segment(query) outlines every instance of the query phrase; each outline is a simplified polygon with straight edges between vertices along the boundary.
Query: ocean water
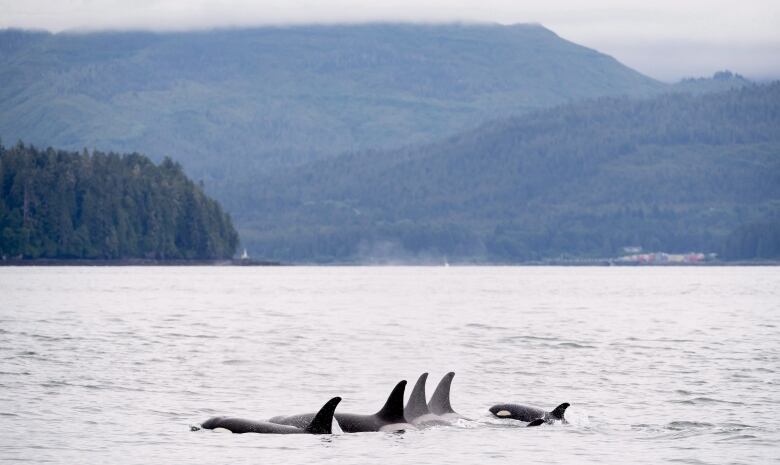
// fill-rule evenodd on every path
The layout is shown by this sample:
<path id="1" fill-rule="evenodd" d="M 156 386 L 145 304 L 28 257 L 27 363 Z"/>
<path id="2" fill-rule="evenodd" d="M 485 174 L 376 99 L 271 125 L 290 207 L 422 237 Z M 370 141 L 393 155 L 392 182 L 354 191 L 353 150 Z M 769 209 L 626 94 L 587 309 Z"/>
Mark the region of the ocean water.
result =
<path id="1" fill-rule="evenodd" d="M 0 462 L 127 464 L 284 463 L 394 464 L 553 463 L 780 463 L 780 268 L 581 268 L 497 267 L 239 268 L 224 267 L 12 268 L 0 268 Z M 369 414 L 379 409 L 397 380 L 407 379 L 411 385 L 422 372 L 429 372 L 428 396 L 446 371 L 456 371 L 452 389 L 452 407 L 472 420 L 455 425 L 402 433 L 335 434 L 330 436 L 234 434 L 189 430 L 214 414 L 263 419 L 276 415 L 315 411 L 332 395 L 344 397 L 337 411 Z M 549 409 L 569 401 L 568 424 L 525 428 L 517 422 L 492 418 L 487 409 L 498 402 L 528 403 Z"/>

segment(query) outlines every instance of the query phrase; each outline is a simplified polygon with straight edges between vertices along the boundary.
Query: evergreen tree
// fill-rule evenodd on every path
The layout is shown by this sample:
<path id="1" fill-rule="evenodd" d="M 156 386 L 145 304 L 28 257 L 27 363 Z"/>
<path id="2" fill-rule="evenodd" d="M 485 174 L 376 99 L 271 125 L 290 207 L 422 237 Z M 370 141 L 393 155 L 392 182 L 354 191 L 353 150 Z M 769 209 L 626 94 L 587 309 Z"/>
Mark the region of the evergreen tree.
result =
<path id="1" fill-rule="evenodd" d="M 139 154 L 120 155 L 114 153 L 88 152 L 78 153 L 59 151 L 50 148 L 43 151 L 20 143 L 8 150 L 0 145 L 0 257 L 116 259 L 125 258 L 202 259 L 231 258 L 235 252 L 239 238 L 229 217 L 215 201 L 206 196 L 201 188 L 186 177 L 180 165 L 167 158 L 158 166 Z"/>

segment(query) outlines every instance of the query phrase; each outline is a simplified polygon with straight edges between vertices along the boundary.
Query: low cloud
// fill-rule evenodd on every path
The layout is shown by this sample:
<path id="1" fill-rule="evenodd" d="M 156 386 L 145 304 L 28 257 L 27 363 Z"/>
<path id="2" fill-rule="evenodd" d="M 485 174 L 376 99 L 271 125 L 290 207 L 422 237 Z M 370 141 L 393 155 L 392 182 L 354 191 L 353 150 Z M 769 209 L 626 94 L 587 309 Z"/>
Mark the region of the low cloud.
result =
<path id="1" fill-rule="evenodd" d="M 566 39 L 607 53 L 646 74 L 664 80 L 676 80 L 683 77 L 708 75 L 717 70 L 727 68 L 751 77 L 764 78 L 780 76 L 780 63 L 776 59 L 780 43 L 780 2 L 773 0 L 744 0 L 740 2 L 721 0 L 660 0 L 651 3 L 620 0 L 593 0 L 586 3 L 575 0 L 549 0 L 533 3 L 510 0 L 394 0 L 366 2 L 361 0 L 134 0 L 0 0 L 0 27 L 44 29 L 52 31 L 122 29 L 177 30 L 286 24 L 385 21 L 438 22 L 450 21 L 512 23 L 541 23 Z"/>

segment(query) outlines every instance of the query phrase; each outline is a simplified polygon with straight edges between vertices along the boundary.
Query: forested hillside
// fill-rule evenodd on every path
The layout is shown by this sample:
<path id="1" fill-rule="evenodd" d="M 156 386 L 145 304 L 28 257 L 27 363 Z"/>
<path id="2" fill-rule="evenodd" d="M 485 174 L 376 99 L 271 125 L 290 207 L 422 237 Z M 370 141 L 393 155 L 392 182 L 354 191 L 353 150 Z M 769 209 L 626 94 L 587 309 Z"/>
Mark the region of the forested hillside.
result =
<path id="1" fill-rule="evenodd" d="M 706 78 L 702 77 L 696 78 L 686 78 L 677 83 L 672 86 L 671 91 L 698 94 L 718 92 L 723 92 L 728 90 L 740 88 L 751 84 L 751 82 L 741 75 L 732 73 L 733 72 L 725 70 L 714 73 L 712 77 Z"/>
<path id="2" fill-rule="evenodd" d="M 753 183 L 751 165 L 773 162 L 774 142 L 750 138 L 722 142 L 717 138 L 749 123 L 714 119 L 693 97 L 675 96 L 635 104 L 624 98 L 593 100 L 605 96 L 647 98 L 672 91 L 696 94 L 746 86 L 748 81 L 727 71 L 708 79 L 691 79 L 672 85 L 653 80 L 592 49 L 568 42 L 540 25 L 450 24 L 366 24 L 358 25 L 300 26 L 160 33 L 142 32 L 51 33 L 0 30 L 0 138 L 71 150 L 97 149 L 144 153 L 157 163 L 167 157 L 175 160 L 231 213 L 251 251 L 270 258 L 322 261 L 358 259 L 387 252 L 389 256 L 451 255 L 477 260 L 519 261 L 560 254 L 607 254 L 634 242 L 653 248 L 716 250 L 728 234 L 767 229 L 744 226 L 754 219 L 764 225 L 759 207 L 746 200 L 729 200 L 710 207 L 711 187 L 696 167 L 726 179 L 726 187 L 739 182 Z M 54 251 L 40 240 L 25 255 L 121 256 L 138 252 L 104 245 L 84 249 L 72 244 Z M 223 256 L 233 249 L 214 245 L 179 253 L 157 243 L 152 253 L 158 256 Z M 692 139 L 669 140 L 655 136 L 671 129 L 696 135 Z M 733 237 L 731 250 L 769 250 Z M 748 159 L 732 181 L 725 166 L 741 157 Z M 670 196 L 676 189 L 695 191 L 702 199 Z M 715 98 L 701 97 L 718 112 L 727 112 Z"/>
<path id="3" fill-rule="evenodd" d="M 204 181 L 211 192 L 233 213 L 244 195 L 253 191 L 257 177 L 274 169 L 345 152 L 384 148 L 436 140 L 496 118 L 602 95 L 647 95 L 669 87 L 626 67 L 609 56 L 565 40 L 541 26 L 382 24 L 358 25 L 306 26 L 163 33 L 139 32 L 61 33 L 0 31 L 0 137 L 6 141 L 24 140 L 35 144 L 73 150 L 90 149 L 145 153 L 158 162 L 166 155 L 183 164 L 191 178 Z"/>
<path id="4" fill-rule="evenodd" d="M 216 202 L 205 195 L 201 187 L 196 185 L 185 176 L 180 165 L 167 158 L 158 166 L 140 154 L 119 155 L 112 153 L 78 153 L 51 149 L 41 150 L 21 143 L 7 150 L 0 145 L 0 257 L 104 259 L 133 258 L 178 259 L 212 259 L 233 257 L 239 239 L 230 219 Z"/>
<path id="5" fill-rule="evenodd" d="M 242 239 L 253 252 L 268 258 L 309 261 L 397 259 L 498 261 L 511 262 L 564 256 L 607 257 L 619 254 L 623 246 L 642 246 L 646 250 L 715 252 L 731 258 L 749 258 L 759 248 L 753 236 L 763 234 L 765 251 L 779 250 L 772 242 L 772 227 L 780 218 L 780 83 L 706 95 L 674 94 L 638 101 L 621 98 L 605 98 L 493 122 L 440 143 L 387 152 L 358 153 L 316 163 L 257 181 L 257 195 L 250 201 L 256 212 L 242 218 Z"/>

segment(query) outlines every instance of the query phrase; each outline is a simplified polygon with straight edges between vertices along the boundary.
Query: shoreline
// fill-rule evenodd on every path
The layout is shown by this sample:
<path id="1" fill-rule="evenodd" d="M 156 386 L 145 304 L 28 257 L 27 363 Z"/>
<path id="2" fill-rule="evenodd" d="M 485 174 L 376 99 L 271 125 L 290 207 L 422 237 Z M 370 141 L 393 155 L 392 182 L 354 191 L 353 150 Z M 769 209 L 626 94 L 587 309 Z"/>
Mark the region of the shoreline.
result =
<path id="1" fill-rule="evenodd" d="M 240 266 L 260 267 L 281 266 L 344 267 L 381 267 L 404 266 L 440 267 L 448 266 L 436 263 L 400 262 L 383 263 L 379 262 L 373 263 L 336 262 L 330 263 L 284 263 L 276 261 L 248 260 L 237 259 L 221 260 L 186 260 L 182 259 L 168 260 L 144 259 L 7 259 L 0 261 L 0 267 L 37 267 L 77 266 L 94 267 L 106 266 L 123 267 L 127 266 L 166 267 L 211 266 L 225 267 Z M 590 260 L 580 261 L 556 261 L 542 262 L 538 261 L 510 263 L 453 263 L 452 267 L 511 267 L 515 266 L 530 267 L 688 267 L 764 267 L 780 266 L 780 261 L 774 260 L 709 261 L 698 263 L 661 263 L 647 264 Z"/>
<path id="2" fill-rule="evenodd" d="M 159 266 L 164 267 L 187 266 L 286 266 L 283 263 L 274 261 L 244 260 L 239 259 L 217 260 L 187 260 L 183 259 L 167 260 L 145 259 L 8 259 L 4 260 L 0 260 L 0 267 L 11 266 L 29 267 L 40 266 L 50 267 L 63 266 L 86 266 L 90 267 L 101 266 Z"/>

